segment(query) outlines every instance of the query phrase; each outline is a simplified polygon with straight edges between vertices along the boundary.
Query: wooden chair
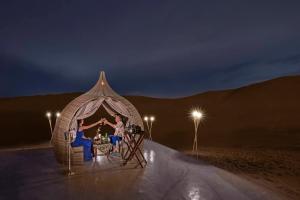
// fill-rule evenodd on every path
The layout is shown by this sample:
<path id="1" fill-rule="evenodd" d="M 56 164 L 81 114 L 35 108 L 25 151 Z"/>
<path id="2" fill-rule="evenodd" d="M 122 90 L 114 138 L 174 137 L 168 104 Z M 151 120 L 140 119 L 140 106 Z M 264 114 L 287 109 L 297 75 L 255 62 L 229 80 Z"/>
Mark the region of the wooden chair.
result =
<path id="1" fill-rule="evenodd" d="M 78 146 L 80 147 L 71 147 L 71 159 L 72 165 L 82 165 L 84 162 L 84 153 L 83 146 Z"/>
<path id="2" fill-rule="evenodd" d="M 74 165 L 82 165 L 84 162 L 84 153 L 83 146 L 76 147 L 72 147 L 69 141 L 68 140 L 70 136 L 69 134 L 70 134 L 69 132 L 65 132 L 65 140 L 68 148 L 70 148 L 71 164 Z"/>

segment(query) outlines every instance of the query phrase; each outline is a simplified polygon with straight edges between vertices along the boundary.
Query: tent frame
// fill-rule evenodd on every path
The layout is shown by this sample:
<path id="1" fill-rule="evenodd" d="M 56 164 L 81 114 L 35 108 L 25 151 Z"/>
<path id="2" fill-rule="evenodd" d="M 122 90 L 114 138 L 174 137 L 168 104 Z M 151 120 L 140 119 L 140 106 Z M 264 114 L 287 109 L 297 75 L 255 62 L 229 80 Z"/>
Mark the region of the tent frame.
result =
<path id="1" fill-rule="evenodd" d="M 125 98 L 119 95 L 111 88 L 106 79 L 104 71 L 101 71 L 99 79 L 95 85 L 87 92 L 81 95 L 70 102 L 63 110 L 60 117 L 56 121 L 52 139 L 51 142 L 54 148 L 55 156 L 58 162 L 64 164 L 70 165 L 72 153 L 69 148 L 70 148 L 71 138 L 69 133 L 74 127 L 74 121 L 77 125 L 77 119 L 75 118 L 80 110 L 82 108 L 92 102 L 98 100 L 96 99 L 105 98 L 97 109 L 99 109 L 103 102 L 109 99 L 119 104 L 123 105 L 128 113 L 128 119 L 129 123 L 137 125 L 141 127 L 142 131 L 144 130 L 144 127 L 142 119 L 139 113 L 135 107 Z M 68 133 L 68 137 L 65 139 L 65 133 Z M 116 111 L 112 108 L 115 113 Z"/>

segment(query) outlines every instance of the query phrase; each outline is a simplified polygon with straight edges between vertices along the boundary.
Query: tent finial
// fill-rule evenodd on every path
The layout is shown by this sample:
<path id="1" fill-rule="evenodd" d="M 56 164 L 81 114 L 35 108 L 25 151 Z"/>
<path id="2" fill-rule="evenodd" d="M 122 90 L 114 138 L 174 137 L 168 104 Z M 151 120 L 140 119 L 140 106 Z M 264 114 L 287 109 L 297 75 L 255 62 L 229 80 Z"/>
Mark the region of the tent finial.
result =
<path id="1" fill-rule="evenodd" d="M 105 84 L 105 72 L 104 71 L 100 71 L 100 80 L 101 86 L 104 86 Z"/>
<path id="2" fill-rule="evenodd" d="M 100 71 L 100 78 L 102 78 L 105 74 L 105 72 L 104 71 Z"/>

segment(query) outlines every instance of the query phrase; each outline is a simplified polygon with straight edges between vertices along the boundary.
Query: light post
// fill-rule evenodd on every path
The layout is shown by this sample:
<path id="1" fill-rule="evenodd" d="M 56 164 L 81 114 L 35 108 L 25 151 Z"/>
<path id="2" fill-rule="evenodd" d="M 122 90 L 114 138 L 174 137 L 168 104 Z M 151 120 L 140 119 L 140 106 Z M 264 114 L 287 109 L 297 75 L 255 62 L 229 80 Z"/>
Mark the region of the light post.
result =
<path id="1" fill-rule="evenodd" d="M 46 115 L 46 116 L 48 119 L 49 124 L 50 128 L 51 136 L 53 131 L 52 125 L 51 118 L 52 115 L 51 112 L 47 112 Z"/>
<path id="2" fill-rule="evenodd" d="M 146 115 L 144 118 L 144 121 L 146 122 L 147 128 L 148 133 L 149 131 L 149 119 Z"/>
<path id="3" fill-rule="evenodd" d="M 60 112 L 56 112 L 56 116 L 58 119 L 61 115 Z"/>
<path id="4" fill-rule="evenodd" d="M 67 138 L 68 146 L 67 144 L 68 148 L 68 155 L 67 153 L 68 157 L 68 176 L 71 176 L 75 174 L 72 170 L 71 167 L 71 138 L 72 132 L 74 132 L 74 130 L 72 131 L 68 131 L 67 134 Z"/>
<path id="5" fill-rule="evenodd" d="M 53 129 L 51 117 L 52 117 L 52 113 L 50 112 L 46 112 L 46 116 L 48 119 L 50 130 L 51 134 L 51 138 L 50 143 L 51 143 L 53 135 Z M 55 113 L 56 119 L 60 117 L 61 116 L 60 112 L 57 112 Z"/>
<path id="6" fill-rule="evenodd" d="M 145 116 L 144 119 L 145 123 L 146 121 L 147 128 L 149 135 L 149 139 L 152 140 L 152 130 L 153 122 L 155 121 L 155 117 L 153 116 L 147 117 L 149 116 Z M 150 124 L 149 126 L 149 122 L 150 120 Z"/>
<path id="7" fill-rule="evenodd" d="M 149 128 L 150 132 L 149 130 L 150 134 L 150 140 L 152 140 L 152 126 L 155 119 L 154 115 L 153 117 L 152 115 L 150 118 L 150 130 Z"/>
<path id="8" fill-rule="evenodd" d="M 64 133 L 66 138 L 66 142 L 69 144 L 67 145 L 68 147 L 67 153 L 68 157 L 68 174 L 69 176 L 74 175 L 74 173 L 71 169 L 71 133 L 72 135 L 71 131 L 69 131 Z M 53 135 L 53 130 L 51 116 L 52 118 L 52 113 L 50 112 L 46 112 L 46 116 L 48 119 L 51 133 L 51 137 L 50 144 L 52 143 Z M 60 112 L 56 112 L 55 114 L 56 120 L 56 122 L 58 118 L 61 117 L 61 113 Z"/>
<path id="9" fill-rule="evenodd" d="M 191 115 L 193 119 L 194 125 L 194 134 L 193 151 L 192 150 L 193 154 L 196 152 L 197 159 L 198 157 L 198 129 L 200 120 L 203 116 L 202 112 L 196 109 L 192 111 Z"/>

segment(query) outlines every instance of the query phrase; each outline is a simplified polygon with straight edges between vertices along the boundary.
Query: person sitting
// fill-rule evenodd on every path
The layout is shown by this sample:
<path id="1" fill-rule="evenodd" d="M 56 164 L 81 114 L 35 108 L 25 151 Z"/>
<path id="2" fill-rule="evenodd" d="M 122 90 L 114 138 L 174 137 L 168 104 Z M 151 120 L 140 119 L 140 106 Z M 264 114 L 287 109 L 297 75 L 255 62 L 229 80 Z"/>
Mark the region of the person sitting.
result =
<path id="1" fill-rule="evenodd" d="M 74 147 L 83 146 L 84 152 L 84 160 L 87 161 L 91 160 L 93 156 L 93 149 L 92 142 L 91 138 L 88 138 L 84 136 L 84 132 L 83 131 L 91 128 L 103 122 L 103 120 L 102 119 L 90 125 L 82 125 L 84 124 L 84 120 L 82 119 L 80 120 L 78 120 L 78 127 L 75 140 L 71 143 L 71 146 Z"/>
<path id="2" fill-rule="evenodd" d="M 115 114 L 115 120 L 116 124 L 114 124 L 110 122 L 106 119 L 104 117 L 104 124 L 106 124 L 110 126 L 115 129 L 115 130 L 114 134 L 109 136 L 111 142 L 113 146 L 113 153 L 118 153 L 119 142 L 122 140 L 124 134 L 125 128 L 124 130 L 124 125 L 121 119 L 121 115 L 117 114 L 116 116 Z"/>

